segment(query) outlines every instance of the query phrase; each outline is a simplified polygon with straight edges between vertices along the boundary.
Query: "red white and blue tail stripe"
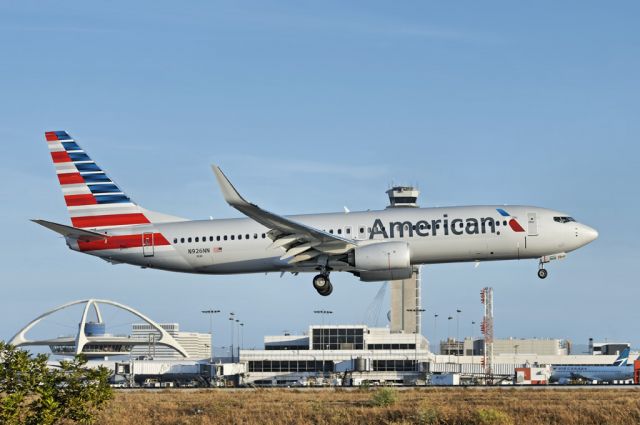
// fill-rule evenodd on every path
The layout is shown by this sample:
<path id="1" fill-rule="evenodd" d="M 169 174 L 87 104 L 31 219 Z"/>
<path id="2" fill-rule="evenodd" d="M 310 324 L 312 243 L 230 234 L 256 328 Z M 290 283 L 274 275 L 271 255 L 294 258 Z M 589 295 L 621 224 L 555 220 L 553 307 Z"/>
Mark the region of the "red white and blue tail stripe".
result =
<path id="1" fill-rule="evenodd" d="M 95 228 L 147 224 L 151 222 L 142 209 L 129 198 L 65 131 L 53 131 L 44 133 L 47 142 L 73 226 L 79 228 Z"/>

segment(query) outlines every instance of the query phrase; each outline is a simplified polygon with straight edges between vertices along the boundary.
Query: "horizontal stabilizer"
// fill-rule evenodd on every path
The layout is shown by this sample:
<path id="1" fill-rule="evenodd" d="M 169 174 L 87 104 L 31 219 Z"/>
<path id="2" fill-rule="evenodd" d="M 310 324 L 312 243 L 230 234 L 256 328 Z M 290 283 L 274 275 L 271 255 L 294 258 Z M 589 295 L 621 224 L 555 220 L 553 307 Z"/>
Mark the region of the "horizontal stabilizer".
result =
<path id="1" fill-rule="evenodd" d="M 108 238 L 108 235 L 73 227 L 44 220 L 34 219 L 32 221 L 60 234 L 65 237 L 83 242 L 87 242 L 105 239 Z"/>

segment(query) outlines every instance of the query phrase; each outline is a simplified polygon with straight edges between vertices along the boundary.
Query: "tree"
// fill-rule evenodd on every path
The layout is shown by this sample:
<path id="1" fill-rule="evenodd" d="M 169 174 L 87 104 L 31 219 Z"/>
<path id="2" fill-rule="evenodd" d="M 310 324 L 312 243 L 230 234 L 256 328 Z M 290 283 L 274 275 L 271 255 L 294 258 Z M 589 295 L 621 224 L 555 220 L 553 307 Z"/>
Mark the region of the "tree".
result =
<path id="1" fill-rule="evenodd" d="M 70 361 L 61 361 L 59 369 L 47 366 L 48 356 L 43 354 L 34 355 L 0 341 L 0 424 L 53 424 L 64 419 L 82 423 L 90 423 L 94 421 L 95 415 L 112 397 L 112 391 L 108 383 L 110 372 L 105 367 L 91 368 L 86 366 L 86 358 L 79 356 Z"/>

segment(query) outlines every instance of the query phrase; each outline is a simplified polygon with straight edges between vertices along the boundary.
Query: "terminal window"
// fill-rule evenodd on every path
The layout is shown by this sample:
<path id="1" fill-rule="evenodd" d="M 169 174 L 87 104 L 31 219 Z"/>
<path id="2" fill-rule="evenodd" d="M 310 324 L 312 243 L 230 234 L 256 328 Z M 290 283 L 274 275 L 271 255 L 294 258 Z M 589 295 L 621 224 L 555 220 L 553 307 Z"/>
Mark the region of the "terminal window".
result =
<path id="1" fill-rule="evenodd" d="M 415 371 L 415 361 L 411 360 L 373 360 L 373 371 Z"/>
<path id="2" fill-rule="evenodd" d="M 281 361 L 269 360 L 263 360 L 259 361 L 248 361 L 249 372 L 313 372 L 322 371 L 324 366 L 324 372 L 329 372 L 333 371 L 333 361 L 328 361 L 324 362 L 316 360 L 317 361 L 291 361 L 285 360 Z"/>
<path id="3" fill-rule="evenodd" d="M 363 328 L 313 328 L 313 335 L 312 346 L 314 350 L 360 350 L 364 349 Z"/>

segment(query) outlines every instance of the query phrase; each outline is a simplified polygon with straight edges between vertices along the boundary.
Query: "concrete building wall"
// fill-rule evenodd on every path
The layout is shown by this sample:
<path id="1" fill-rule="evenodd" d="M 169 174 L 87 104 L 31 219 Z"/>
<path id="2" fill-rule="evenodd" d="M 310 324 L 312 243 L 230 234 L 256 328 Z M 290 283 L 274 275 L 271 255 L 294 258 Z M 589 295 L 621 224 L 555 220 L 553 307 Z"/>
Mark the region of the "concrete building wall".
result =
<path id="1" fill-rule="evenodd" d="M 133 357 L 150 356 L 156 359 L 183 359 L 182 355 L 170 348 L 154 344 L 153 341 L 160 338 L 160 333 L 148 324 L 139 323 L 132 325 L 132 332 L 131 337 L 140 340 L 142 344 L 134 346 L 131 354 Z M 179 332 L 179 323 L 158 324 L 173 337 L 189 354 L 188 358 L 197 360 L 200 359 L 205 359 L 210 357 L 210 347 L 211 335 L 208 333 L 184 332 Z"/>
<path id="2" fill-rule="evenodd" d="M 420 279 L 419 268 L 415 268 L 412 277 L 402 280 L 390 281 L 391 299 L 391 321 L 390 328 L 392 333 L 420 333 L 419 324 L 420 313 L 416 310 L 420 308 Z"/>

